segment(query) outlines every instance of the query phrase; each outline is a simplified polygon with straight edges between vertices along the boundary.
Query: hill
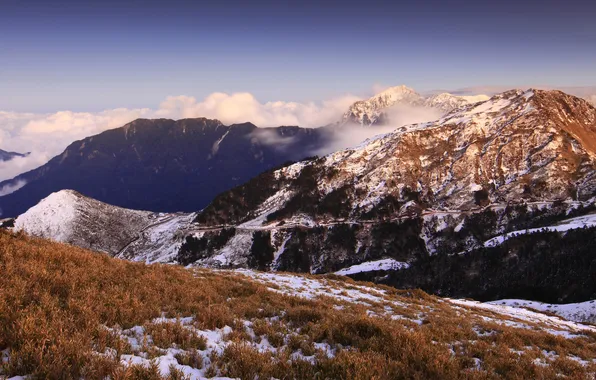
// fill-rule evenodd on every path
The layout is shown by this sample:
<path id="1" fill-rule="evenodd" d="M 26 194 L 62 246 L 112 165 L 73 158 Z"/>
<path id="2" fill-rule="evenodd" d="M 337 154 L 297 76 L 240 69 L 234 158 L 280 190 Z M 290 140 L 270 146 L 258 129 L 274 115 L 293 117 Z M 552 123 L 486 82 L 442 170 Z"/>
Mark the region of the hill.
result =
<path id="1" fill-rule="evenodd" d="M 126 262 L 71 246 L 0 231 L 0 319 L 0 346 L 3 376 L 28 375 L 37 378 L 86 378 L 179 379 L 185 376 L 194 379 L 217 376 L 246 379 L 263 378 L 352 378 L 356 379 L 435 378 L 449 379 L 550 378 L 593 378 L 596 368 L 596 328 L 520 308 L 438 298 L 417 290 L 400 290 L 350 280 L 339 276 L 309 276 L 241 271 L 218 271 Z"/>

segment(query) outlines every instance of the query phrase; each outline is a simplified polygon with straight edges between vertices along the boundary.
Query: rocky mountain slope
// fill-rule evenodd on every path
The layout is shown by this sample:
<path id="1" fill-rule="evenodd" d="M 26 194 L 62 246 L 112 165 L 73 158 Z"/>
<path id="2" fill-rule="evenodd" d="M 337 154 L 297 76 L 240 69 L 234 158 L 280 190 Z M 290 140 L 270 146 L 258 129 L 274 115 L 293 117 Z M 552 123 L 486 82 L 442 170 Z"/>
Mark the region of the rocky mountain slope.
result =
<path id="1" fill-rule="evenodd" d="M 144 227 L 159 220 L 159 215 L 144 211 L 131 210 L 109 205 L 84 196 L 72 190 L 66 190 L 52 194 L 30 209 L 15 221 L 14 226 L 15 230 L 21 230 L 31 235 L 47 238 L 60 242 L 72 244 L 85 248 L 108 253 L 117 252 L 137 236 L 138 232 Z"/>
<path id="2" fill-rule="evenodd" d="M 412 108 L 435 110 L 445 114 L 469 104 L 487 100 L 489 97 L 484 95 L 472 96 L 458 96 L 447 93 L 442 93 L 425 98 L 411 88 L 403 85 L 389 88 L 374 96 L 366 100 L 359 101 L 353 104 L 343 116 L 341 124 L 355 124 L 363 126 L 391 124 L 392 122 L 391 112 L 407 112 Z M 402 106 L 406 108 L 401 110 L 395 108 Z"/>
<path id="3" fill-rule="evenodd" d="M 327 136 L 322 131 L 295 127 L 259 128 L 249 123 L 225 126 L 217 120 L 199 119 L 169 120 L 165 119 L 151 120 L 139 119 L 124 126 L 72 143 L 64 152 L 41 167 L 0 184 L 0 188 L 17 183 L 26 185 L 13 193 L 0 198 L 0 209 L 5 217 L 19 215 L 53 192 L 65 189 L 72 189 L 93 198 L 118 206 L 155 211 L 194 211 L 206 206 L 215 195 L 244 182 L 257 174 L 291 160 L 297 160 L 325 145 Z"/>
<path id="4" fill-rule="evenodd" d="M 20 153 L 4 151 L 5 150 L 0 149 L 0 161 L 8 161 L 18 157 L 25 157 L 30 154 L 28 153 L 23 153 L 25 154 Z"/>

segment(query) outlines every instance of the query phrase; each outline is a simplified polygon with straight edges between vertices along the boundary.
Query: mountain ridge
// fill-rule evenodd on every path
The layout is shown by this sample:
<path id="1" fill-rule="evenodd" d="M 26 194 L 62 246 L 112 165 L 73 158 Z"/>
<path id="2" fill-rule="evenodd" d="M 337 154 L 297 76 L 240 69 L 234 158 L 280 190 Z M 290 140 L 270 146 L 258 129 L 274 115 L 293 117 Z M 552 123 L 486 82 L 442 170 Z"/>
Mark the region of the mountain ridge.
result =
<path id="1" fill-rule="evenodd" d="M 0 198 L 0 208 L 5 216 L 15 216 L 25 211 L 50 194 L 63 189 L 73 189 L 93 198 L 122 207 L 155 211 L 192 211 L 204 207 L 217 193 L 241 183 L 262 172 L 285 162 L 302 158 L 311 151 L 319 150 L 326 144 L 328 137 L 325 131 L 288 126 L 276 128 L 257 128 L 252 122 L 226 126 L 217 120 L 198 118 L 174 121 L 169 119 L 138 119 L 121 127 L 105 131 L 97 135 L 73 142 L 59 155 L 53 158 L 46 164 L 0 184 L 4 186 L 16 183 L 26 183 L 21 189 Z"/>
<path id="2" fill-rule="evenodd" d="M 446 92 L 425 97 L 420 94 L 413 89 L 401 84 L 400 86 L 391 87 L 367 99 L 355 102 L 349 108 L 344 114 L 340 123 L 345 124 L 354 124 L 362 126 L 381 125 L 392 124 L 392 118 L 390 114 L 392 112 L 397 114 L 410 112 L 413 109 L 417 109 L 431 111 L 436 111 L 445 114 L 469 104 L 477 103 L 481 101 L 485 101 L 489 99 L 487 95 L 464 96 L 454 95 Z"/>

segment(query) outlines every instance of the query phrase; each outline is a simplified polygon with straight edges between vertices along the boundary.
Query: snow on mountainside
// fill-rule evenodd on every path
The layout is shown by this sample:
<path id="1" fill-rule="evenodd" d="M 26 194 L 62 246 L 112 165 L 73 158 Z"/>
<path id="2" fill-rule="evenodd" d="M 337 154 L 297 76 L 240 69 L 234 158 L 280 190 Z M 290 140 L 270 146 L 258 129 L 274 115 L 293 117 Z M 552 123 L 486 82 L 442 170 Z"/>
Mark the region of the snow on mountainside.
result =
<path id="1" fill-rule="evenodd" d="M 529 234 L 544 231 L 550 231 L 565 232 L 572 229 L 596 227 L 596 214 L 587 215 L 564 220 L 554 225 L 522 230 L 513 231 L 506 234 L 494 237 L 484 243 L 484 247 L 492 247 L 501 244 L 512 237 L 518 236 L 524 234 Z"/>
<path id="2" fill-rule="evenodd" d="M 571 321 L 596 324 L 596 300 L 592 300 L 580 303 L 562 304 L 551 304 L 533 301 L 529 301 L 516 299 L 503 299 L 505 300 L 500 300 L 488 302 L 488 304 L 497 305 L 502 305 L 519 308 L 527 308 L 544 312 L 553 313 Z"/>
<path id="3" fill-rule="evenodd" d="M 248 267 L 317 273 L 334 272 L 363 263 L 384 260 L 407 263 L 419 256 L 440 252 L 456 253 L 484 245 L 485 240 L 525 227 L 533 215 L 549 213 L 563 220 L 572 209 L 592 207 L 596 188 L 596 110 L 584 101 L 556 91 L 516 90 L 497 95 L 485 102 L 469 105 L 436 121 L 400 127 L 393 132 L 370 139 L 355 147 L 265 173 L 239 187 L 220 195 L 205 209 L 197 214 L 164 214 L 150 222 L 144 220 L 131 227 L 128 237 L 111 246 L 110 252 L 128 260 L 169 262 L 217 267 Z M 29 212 L 17 220 L 17 227 L 49 238 L 52 221 L 26 217 Z M 478 218 L 489 211 L 496 220 L 487 224 Z M 67 240 L 58 228 L 54 238 L 61 241 Z M 483 226 L 483 231 L 475 232 L 475 226 Z M 92 229 L 86 228 L 82 232 L 92 235 Z"/>
<path id="4" fill-rule="evenodd" d="M 344 198 L 347 216 L 357 218 L 378 206 L 381 201 L 391 195 L 397 199 L 414 198 L 414 203 L 405 203 L 400 207 L 404 212 L 410 206 L 426 204 L 428 209 L 457 210 L 470 210 L 482 205 L 527 199 L 588 199 L 596 191 L 596 110 L 584 101 L 558 92 L 517 90 L 498 95 L 486 102 L 470 105 L 437 121 L 401 127 L 390 133 L 367 140 L 357 147 L 336 152 L 314 161 L 300 163 L 280 169 L 273 174 L 280 187 L 259 205 L 252 205 L 251 213 L 225 222 L 244 222 L 282 209 L 288 202 L 305 188 L 295 182 L 308 175 L 313 177 L 313 183 L 308 183 L 319 199 L 344 190 L 349 191 Z"/>
<path id="5" fill-rule="evenodd" d="M 343 122 L 353 122 L 362 125 L 381 124 L 383 121 L 383 111 L 397 104 L 403 104 L 415 106 L 422 105 L 424 101 L 423 97 L 412 89 L 403 85 L 389 88 L 367 100 L 359 101 L 353 104 L 343 116 Z"/>
<path id="6" fill-rule="evenodd" d="M 29 234 L 112 254 L 119 250 L 137 236 L 137 232 L 144 226 L 149 224 L 156 219 L 158 215 L 148 212 L 124 209 L 106 204 L 84 196 L 72 190 L 64 190 L 50 195 L 16 219 L 14 228 L 17 232 L 21 230 Z"/>
<path id="7" fill-rule="evenodd" d="M 359 101 L 353 104 L 343 116 L 342 123 L 353 123 L 365 126 L 379 124 L 389 124 L 393 122 L 391 115 L 392 111 L 396 113 L 407 112 L 413 107 L 422 109 L 437 110 L 445 114 L 469 104 L 475 103 L 489 99 L 487 95 L 467 96 L 459 96 L 446 93 L 442 93 L 425 98 L 410 88 L 403 85 L 389 88 L 378 94 L 366 100 Z M 407 107 L 403 109 L 399 109 L 399 107 Z M 428 114 L 433 115 L 433 111 Z"/>
<path id="8" fill-rule="evenodd" d="M 448 113 L 454 110 L 470 104 L 476 103 L 488 100 L 490 97 L 485 95 L 467 96 L 461 96 L 453 95 L 449 93 L 442 93 L 440 94 L 434 95 L 427 98 L 424 103 L 425 106 L 438 109 L 444 112 L 444 113 Z"/>

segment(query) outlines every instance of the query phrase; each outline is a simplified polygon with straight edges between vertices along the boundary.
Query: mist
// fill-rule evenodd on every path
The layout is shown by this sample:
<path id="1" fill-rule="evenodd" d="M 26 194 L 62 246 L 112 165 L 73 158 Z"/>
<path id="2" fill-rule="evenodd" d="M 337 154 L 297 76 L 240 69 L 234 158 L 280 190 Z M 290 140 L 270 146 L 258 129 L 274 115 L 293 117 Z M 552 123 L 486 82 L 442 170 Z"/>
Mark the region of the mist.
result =
<path id="1" fill-rule="evenodd" d="M 14 183 L 11 183 L 0 187 L 0 197 L 3 196 L 10 194 L 18 190 L 27 184 L 27 182 L 23 180 L 19 180 Z"/>
<path id="2" fill-rule="evenodd" d="M 329 136 L 330 142 L 323 148 L 311 153 L 314 155 L 325 155 L 340 150 L 357 146 L 367 139 L 371 138 L 378 135 L 393 132 L 398 128 L 407 125 L 438 120 L 443 114 L 441 111 L 436 109 L 422 106 L 397 105 L 386 111 L 388 125 L 374 126 L 349 125 L 333 128 L 329 128 Z"/>

